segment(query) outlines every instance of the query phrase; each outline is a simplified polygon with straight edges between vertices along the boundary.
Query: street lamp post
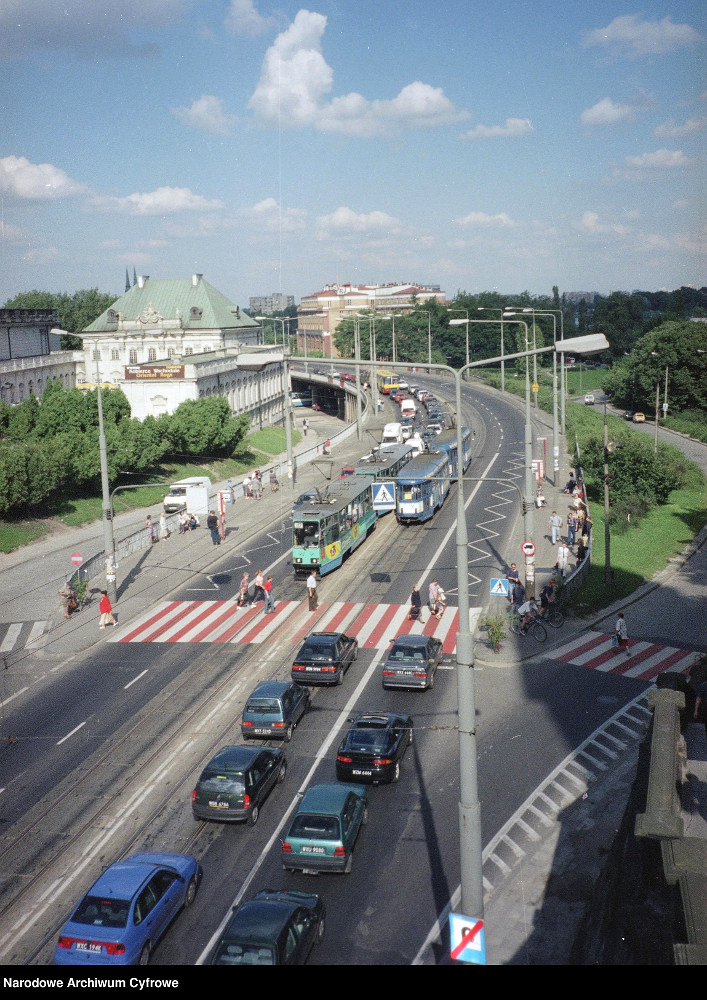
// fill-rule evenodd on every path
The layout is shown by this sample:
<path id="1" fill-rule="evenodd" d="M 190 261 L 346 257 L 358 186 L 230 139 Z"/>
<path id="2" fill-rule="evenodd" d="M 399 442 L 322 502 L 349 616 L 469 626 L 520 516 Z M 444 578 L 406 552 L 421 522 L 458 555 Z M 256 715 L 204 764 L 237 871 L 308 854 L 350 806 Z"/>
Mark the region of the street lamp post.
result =
<path id="1" fill-rule="evenodd" d="M 360 330 L 358 317 L 354 317 L 354 332 L 355 350 L 356 370 L 356 377 L 357 419 L 357 440 L 361 441 L 363 436 L 362 421 L 362 409 L 361 390 L 360 367 L 361 356 L 360 347 Z"/>
<path id="2" fill-rule="evenodd" d="M 557 359 L 557 354 L 553 352 L 553 485 L 558 486 L 559 466 L 559 443 L 558 410 Z M 530 310 L 524 309 L 522 312 L 533 311 L 533 320 L 535 320 L 535 315 L 546 315 L 553 319 L 553 343 L 557 343 L 555 310 Z M 562 357 L 564 360 L 564 353 Z"/>

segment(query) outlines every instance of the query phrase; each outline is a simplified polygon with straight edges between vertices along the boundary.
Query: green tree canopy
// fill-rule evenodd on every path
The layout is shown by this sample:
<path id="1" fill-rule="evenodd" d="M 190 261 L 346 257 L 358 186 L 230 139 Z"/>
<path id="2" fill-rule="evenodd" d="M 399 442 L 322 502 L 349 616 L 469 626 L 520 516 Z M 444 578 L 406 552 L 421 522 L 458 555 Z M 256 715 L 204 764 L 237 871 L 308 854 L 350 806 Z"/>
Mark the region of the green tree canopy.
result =
<path id="1" fill-rule="evenodd" d="M 171 452 L 175 454 L 200 456 L 231 455 L 247 434 L 250 424 L 249 418 L 244 414 L 232 418 L 230 406 L 225 398 L 216 396 L 194 400 L 189 400 L 181 403 L 169 420 L 168 431 Z"/>

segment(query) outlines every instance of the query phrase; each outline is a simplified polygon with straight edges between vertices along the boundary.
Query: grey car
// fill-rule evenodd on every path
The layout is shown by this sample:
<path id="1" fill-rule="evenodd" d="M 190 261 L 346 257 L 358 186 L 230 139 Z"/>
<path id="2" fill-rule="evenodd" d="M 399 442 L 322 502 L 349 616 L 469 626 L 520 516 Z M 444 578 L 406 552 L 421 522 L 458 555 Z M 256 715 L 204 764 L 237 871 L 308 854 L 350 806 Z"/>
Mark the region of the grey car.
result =
<path id="1" fill-rule="evenodd" d="M 405 635 L 399 636 L 394 640 L 383 667 L 382 680 L 384 688 L 407 688 L 430 689 L 434 686 L 436 672 L 443 655 L 443 645 L 441 641 L 424 635 Z"/>
<path id="2" fill-rule="evenodd" d="M 311 699 L 309 690 L 291 681 L 268 681 L 258 684 L 249 697 L 243 712 L 241 726 L 243 739 L 279 739 L 289 742 L 297 725 L 309 708 Z"/>

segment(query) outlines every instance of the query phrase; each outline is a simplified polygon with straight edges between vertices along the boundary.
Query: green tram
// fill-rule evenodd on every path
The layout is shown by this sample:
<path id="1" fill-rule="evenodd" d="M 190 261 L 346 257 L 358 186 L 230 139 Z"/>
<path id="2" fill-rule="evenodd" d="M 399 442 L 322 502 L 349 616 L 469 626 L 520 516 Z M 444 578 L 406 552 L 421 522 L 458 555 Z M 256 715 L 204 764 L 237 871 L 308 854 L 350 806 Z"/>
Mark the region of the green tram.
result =
<path id="1" fill-rule="evenodd" d="M 354 475 L 373 476 L 377 482 L 372 488 L 374 508 L 379 516 L 396 508 L 396 480 L 401 470 L 414 456 L 414 451 L 409 443 L 405 442 L 392 450 L 383 452 L 377 448 L 367 455 L 360 459 L 354 470 Z"/>
<path id="2" fill-rule="evenodd" d="M 373 476 L 355 475 L 332 483 L 319 493 L 319 498 L 307 501 L 295 514 L 293 525 L 293 566 L 296 574 L 308 574 L 312 569 L 323 575 L 340 566 L 344 558 L 364 541 L 368 533 L 376 527 L 377 514 L 374 508 L 371 487 L 375 480 Z"/>

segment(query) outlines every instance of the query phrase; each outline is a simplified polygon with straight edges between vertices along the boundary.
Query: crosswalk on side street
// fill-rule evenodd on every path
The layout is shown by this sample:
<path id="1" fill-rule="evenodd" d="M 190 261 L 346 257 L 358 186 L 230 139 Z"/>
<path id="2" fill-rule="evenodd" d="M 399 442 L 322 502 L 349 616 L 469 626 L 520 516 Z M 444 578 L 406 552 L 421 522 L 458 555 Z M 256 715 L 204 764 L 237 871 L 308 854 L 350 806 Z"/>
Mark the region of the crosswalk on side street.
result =
<path id="1" fill-rule="evenodd" d="M 29 621 L 6 623 L 0 623 L 0 654 L 8 653 L 19 649 L 31 647 L 44 633 L 50 625 L 49 621 L 43 620 L 41 621 Z"/>
<path id="2" fill-rule="evenodd" d="M 693 650 L 635 639 L 628 640 L 631 655 L 627 658 L 623 649 L 612 645 L 612 634 L 588 631 L 565 645 L 549 653 L 550 658 L 586 668 L 647 681 L 664 672 L 686 672 L 693 661 L 695 654 Z"/>

